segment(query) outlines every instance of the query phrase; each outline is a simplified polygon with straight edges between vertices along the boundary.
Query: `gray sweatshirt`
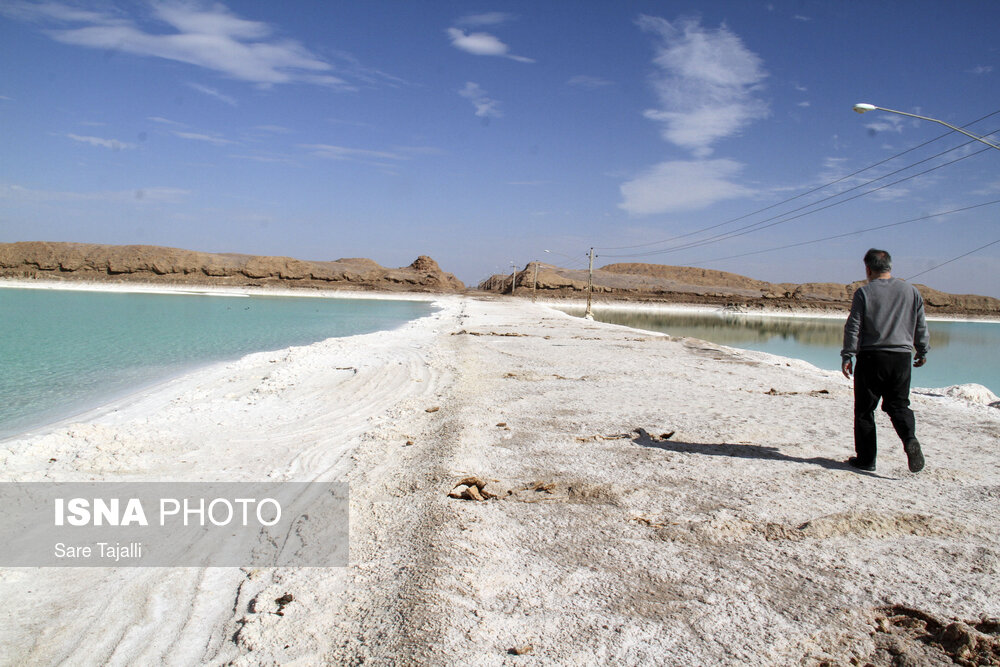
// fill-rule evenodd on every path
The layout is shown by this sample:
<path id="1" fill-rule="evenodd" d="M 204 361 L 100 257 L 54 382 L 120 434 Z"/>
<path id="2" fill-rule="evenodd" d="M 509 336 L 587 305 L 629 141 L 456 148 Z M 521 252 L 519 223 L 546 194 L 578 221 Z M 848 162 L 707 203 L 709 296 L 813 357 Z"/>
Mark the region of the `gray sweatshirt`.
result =
<path id="1" fill-rule="evenodd" d="M 854 294 L 850 313 L 845 325 L 842 358 L 849 358 L 860 351 L 887 351 L 910 352 L 915 349 L 918 356 L 925 356 L 929 349 L 929 336 L 925 318 L 923 298 L 915 287 L 897 278 L 872 280 L 858 289 Z"/>

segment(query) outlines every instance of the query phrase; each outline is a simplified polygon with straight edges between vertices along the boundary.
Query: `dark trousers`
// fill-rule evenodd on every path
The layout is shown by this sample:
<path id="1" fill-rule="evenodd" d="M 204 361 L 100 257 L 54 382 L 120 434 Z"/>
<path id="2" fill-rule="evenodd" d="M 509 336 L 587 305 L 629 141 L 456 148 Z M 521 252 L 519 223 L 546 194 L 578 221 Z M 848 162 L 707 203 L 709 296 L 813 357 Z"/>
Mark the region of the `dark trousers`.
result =
<path id="1" fill-rule="evenodd" d="M 865 464 L 874 462 L 877 454 L 876 426 L 873 412 L 882 399 L 882 410 L 887 413 L 897 434 L 904 444 L 915 437 L 915 422 L 913 413 L 909 407 L 909 395 L 911 375 L 911 355 L 907 352 L 869 352 L 859 352 L 855 372 L 854 434 L 856 451 L 859 461 Z"/>

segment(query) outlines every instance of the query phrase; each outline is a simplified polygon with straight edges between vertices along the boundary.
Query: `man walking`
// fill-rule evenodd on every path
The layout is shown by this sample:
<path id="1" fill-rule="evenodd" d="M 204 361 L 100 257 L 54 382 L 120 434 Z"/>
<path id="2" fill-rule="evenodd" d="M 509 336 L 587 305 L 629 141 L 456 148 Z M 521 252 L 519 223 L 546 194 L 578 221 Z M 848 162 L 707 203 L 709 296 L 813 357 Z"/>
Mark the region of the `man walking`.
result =
<path id="1" fill-rule="evenodd" d="M 854 430 L 856 456 L 849 458 L 848 464 L 859 470 L 875 471 L 877 447 L 874 411 L 881 398 L 883 411 L 887 413 L 898 436 L 902 440 L 910 471 L 915 473 L 924 468 L 924 459 L 919 442 L 915 436 L 914 414 L 908 406 L 911 375 L 911 351 L 917 351 L 912 367 L 922 367 L 926 362 L 929 340 L 922 297 L 915 287 L 891 275 L 891 256 L 884 250 L 870 249 L 863 258 L 868 282 L 855 292 L 850 313 L 845 325 L 842 355 L 842 372 L 849 380 L 854 369 L 852 355 L 858 355 L 855 379 Z"/>

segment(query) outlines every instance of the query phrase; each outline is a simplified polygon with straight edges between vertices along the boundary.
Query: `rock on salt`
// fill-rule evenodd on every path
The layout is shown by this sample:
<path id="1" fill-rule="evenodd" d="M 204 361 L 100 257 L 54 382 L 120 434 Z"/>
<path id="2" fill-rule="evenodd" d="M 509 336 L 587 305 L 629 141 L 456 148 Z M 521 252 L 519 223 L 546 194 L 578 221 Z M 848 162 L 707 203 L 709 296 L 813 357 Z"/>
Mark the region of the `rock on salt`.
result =
<path id="1" fill-rule="evenodd" d="M 945 395 L 964 400 L 977 404 L 988 405 L 1000 401 L 1000 397 L 996 395 L 985 386 L 973 383 L 968 384 L 954 385 L 944 389 Z"/>

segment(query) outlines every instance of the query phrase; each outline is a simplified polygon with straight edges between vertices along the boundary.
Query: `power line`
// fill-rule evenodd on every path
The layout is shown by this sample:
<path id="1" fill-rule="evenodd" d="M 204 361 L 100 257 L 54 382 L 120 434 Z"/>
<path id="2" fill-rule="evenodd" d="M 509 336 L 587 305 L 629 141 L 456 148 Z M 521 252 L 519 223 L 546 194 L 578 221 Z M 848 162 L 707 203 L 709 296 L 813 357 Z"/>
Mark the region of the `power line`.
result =
<path id="1" fill-rule="evenodd" d="M 705 264 L 786 249 L 832 240 L 911 223 L 961 212 L 990 205 L 1000 204 L 1000 199 L 952 210 L 921 216 L 901 221 L 853 231 L 841 234 L 770 248 L 701 261 L 699 264 Z"/>
<path id="2" fill-rule="evenodd" d="M 597 250 L 622 250 L 654 246 L 709 231 L 775 208 L 827 188 L 868 170 L 879 166 L 932 143 L 952 134 L 952 132 L 947 132 L 932 139 L 873 164 L 865 167 L 828 183 L 777 203 L 717 224 L 712 225 L 697 230 L 658 241 L 626 246 L 597 248 Z M 999 109 L 962 126 L 968 127 L 1000 113 Z M 924 160 L 877 179 L 873 179 L 870 183 L 926 161 Z M 973 142 L 971 141 L 943 152 L 940 155 Z M 625 257 L 631 255 L 619 255 Z"/>
<path id="3" fill-rule="evenodd" d="M 782 220 L 772 221 L 804 208 L 809 208 L 819 202 L 748 225 L 726 233 L 716 235 L 700 241 L 696 241 L 666 249 L 641 253 L 618 255 L 603 255 L 607 257 L 640 257 L 672 253 L 677 251 L 690 249 L 726 240 L 795 220 L 859 198 L 926 174 L 990 150 L 988 147 L 956 159 L 850 197 Z M 839 193 L 820 201 L 826 201 L 832 198 L 840 196 L 845 193 Z M 881 179 L 879 178 L 864 184 L 865 185 Z"/>
<path id="4" fill-rule="evenodd" d="M 913 278 L 923 275 L 929 272 L 946 265 L 984 249 L 993 245 L 1000 243 L 1000 239 L 986 244 L 975 249 L 958 256 L 925 270 L 915 274 L 905 279 L 907 281 L 912 281 Z"/>

